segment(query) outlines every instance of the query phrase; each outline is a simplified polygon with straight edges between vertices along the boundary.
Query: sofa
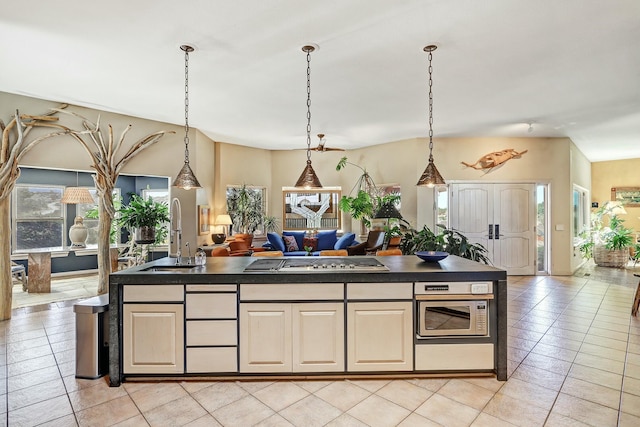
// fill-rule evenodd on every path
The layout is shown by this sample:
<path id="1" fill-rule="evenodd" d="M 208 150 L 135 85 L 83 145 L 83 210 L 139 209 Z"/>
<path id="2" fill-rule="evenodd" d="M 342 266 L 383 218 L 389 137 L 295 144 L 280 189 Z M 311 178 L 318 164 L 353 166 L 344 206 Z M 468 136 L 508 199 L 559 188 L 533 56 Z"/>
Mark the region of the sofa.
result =
<path id="1" fill-rule="evenodd" d="M 327 230 L 318 232 L 315 236 L 307 236 L 305 231 L 284 231 L 282 235 L 271 232 L 267 233 L 268 245 L 273 250 L 278 250 L 283 252 L 284 256 L 306 256 L 307 252 L 304 246 L 312 247 L 311 255 L 318 256 L 322 250 L 345 249 L 354 244 L 356 244 L 355 239 L 355 234 L 348 232 L 339 237 L 337 235 L 337 230 Z"/>

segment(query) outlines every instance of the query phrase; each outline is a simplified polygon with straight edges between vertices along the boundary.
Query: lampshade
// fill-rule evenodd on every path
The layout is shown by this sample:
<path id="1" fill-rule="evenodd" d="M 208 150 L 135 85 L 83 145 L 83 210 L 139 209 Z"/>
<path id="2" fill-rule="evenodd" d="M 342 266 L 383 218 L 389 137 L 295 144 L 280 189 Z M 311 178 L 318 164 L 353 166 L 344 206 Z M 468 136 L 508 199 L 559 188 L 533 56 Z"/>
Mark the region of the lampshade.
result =
<path id="1" fill-rule="evenodd" d="M 87 188 L 83 187 L 66 187 L 64 191 L 63 196 L 61 202 L 65 204 L 95 204 L 94 200 Z"/>
<path id="2" fill-rule="evenodd" d="M 310 160 L 307 160 L 307 163 L 302 173 L 296 182 L 295 187 L 307 189 L 316 188 L 322 188 L 322 185 L 319 180 L 313 168 Z"/>
<path id="3" fill-rule="evenodd" d="M 201 186 L 190 167 L 188 161 L 185 161 L 184 165 L 176 177 L 172 185 L 183 189 L 188 190 L 195 188 L 201 188 Z"/>
<path id="4" fill-rule="evenodd" d="M 226 214 L 218 214 L 215 220 L 215 225 L 228 225 L 232 224 L 232 221 L 230 215 Z"/>
<path id="5" fill-rule="evenodd" d="M 419 186 L 425 186 L 432 187 L 436 185 L 444 185 L 445 181 L 437 169 L 433 161 L 433 157 L 430 156 L 428 164 L 425 170 L 421 176 L 417 184 Z"/>
<path id="6" fill-rule="evenodd" d="M 402 216 L 393 203 L 386 203 L 381 206 L 375 214 L 375 218 L 391 218 L 402 219 Z"/>

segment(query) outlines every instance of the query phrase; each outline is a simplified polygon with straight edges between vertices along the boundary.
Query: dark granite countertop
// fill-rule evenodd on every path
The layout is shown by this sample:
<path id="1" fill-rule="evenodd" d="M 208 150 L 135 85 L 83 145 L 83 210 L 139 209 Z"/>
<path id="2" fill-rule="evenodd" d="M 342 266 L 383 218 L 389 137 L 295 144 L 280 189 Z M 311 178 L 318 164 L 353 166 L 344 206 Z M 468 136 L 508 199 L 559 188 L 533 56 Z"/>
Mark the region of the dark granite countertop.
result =
<path id="1" fill-rule="evenodd" d="M 350 270 L 290 272 L 276 271 L 245 272 L 244 268 L 260 257 L 208 257 L 205 266 L 176 267 L 176 258 L 164 258 L 139 266 L 120 271 L 110 275 L 110 284 L 134 284 L 247 283 L 310 282 L 384 282 L 429 281 L 506 280 L 506 272 L 497 268 L 454 256 L 450 256 L 438 262 L 432 263 L 424 262 L 415 256 L 390 256 L 376 258 L 388 267 L 389 271 L 378 272 L 348 271 Z"/>

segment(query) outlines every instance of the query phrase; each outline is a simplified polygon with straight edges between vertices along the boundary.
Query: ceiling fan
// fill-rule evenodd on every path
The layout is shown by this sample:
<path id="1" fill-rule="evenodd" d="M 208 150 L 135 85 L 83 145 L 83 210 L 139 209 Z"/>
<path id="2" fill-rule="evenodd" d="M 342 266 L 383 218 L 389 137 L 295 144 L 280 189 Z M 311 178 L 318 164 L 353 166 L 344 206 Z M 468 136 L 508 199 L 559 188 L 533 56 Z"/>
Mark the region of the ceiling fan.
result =
<path id="1" fill-rule="evenodd" d="M 315 151 L 321 152 L 330 151 L 345 151 L 344 149 L 338 148 L 334 148 L 326 147 L 325 145 L 326 141 L 324 138 L 325 134 L 318 134 L 319 141 L 318 146 L 310 149 L 310 150 Z"/>

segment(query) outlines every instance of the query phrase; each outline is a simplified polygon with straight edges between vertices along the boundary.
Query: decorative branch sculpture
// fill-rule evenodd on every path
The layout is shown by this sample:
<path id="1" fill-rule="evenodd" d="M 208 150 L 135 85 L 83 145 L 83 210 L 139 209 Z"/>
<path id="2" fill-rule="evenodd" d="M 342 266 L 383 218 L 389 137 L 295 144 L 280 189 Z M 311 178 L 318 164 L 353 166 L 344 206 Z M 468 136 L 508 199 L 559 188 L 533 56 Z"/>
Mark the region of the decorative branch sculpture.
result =
<path id="1" fill-rule="evenodd" d="M 2 132 L 2 144 L 0 148 L 0 229 L 5 230 L 0 236 L 0 320 L 11 319 L 12 295 L 11 260 L 11 233 L 7 231 L 11 229 L 10 206 L 10 195 L 20 174 L 19 165 L 21 158 L 38 143 L 48 138 L 71 133 L 68 129 L 54 124 L 59 118 L 53 116 L 68 106 L 64 104 L 57 108 L 41 115 L 20 115 L 18 110 L 6 126 L 4 122 L 0 119 L 0 128 Z M 27 138 L 29 133 L 36 127 L 55 127 L 59 129 L 48 134 L 37 137 L 30 141 Z"/>
<path id="2" fill-rule="evenodd" d="M 70 131 L 70 135 L 78 141 L 86 150 L 92 161 L 91 167 L 97 172 L 93 176 L 99 200 L 98 251 L 98 269 L 99 273 L 98 294 L 108 293 L 108 277 L 111 272 L 110 247 L 109 235 L 115 212 L 112 196 L 116 181 L 123 167 L 135 156 L 155 143 L 166 134 L 176 132 L 172 131 L 158 131 L 141 138 L 130 147 L 122 157 L 118 158 L 118 153 L 123 147 L 125 138 L 132 126 L 128 125 L 117 140 L 114 139 L 113 127 L 109 124 L 106 139 L 100 128 L 100 116 L 95 124 L 77 113 L 60 110 L 58 111 L 80 118 L 82 122 L 83 131 Z M 89 141 L 84 140 L 88 134 Z"/>
<path id="3" fill-rule="evenodd" d="M 521 155 L 526 153 L 529 150 L 526 150 L 519 152 L 511 148 L 510 148 L 499 151 L 490 153 L 483 156 L 477 161 L 472 164 L 461 162 L 463 165 L 479 170 L 486 169 L 490 169 L 500 165 L 504 163 L 513 158 L 520 158 Z"/>

